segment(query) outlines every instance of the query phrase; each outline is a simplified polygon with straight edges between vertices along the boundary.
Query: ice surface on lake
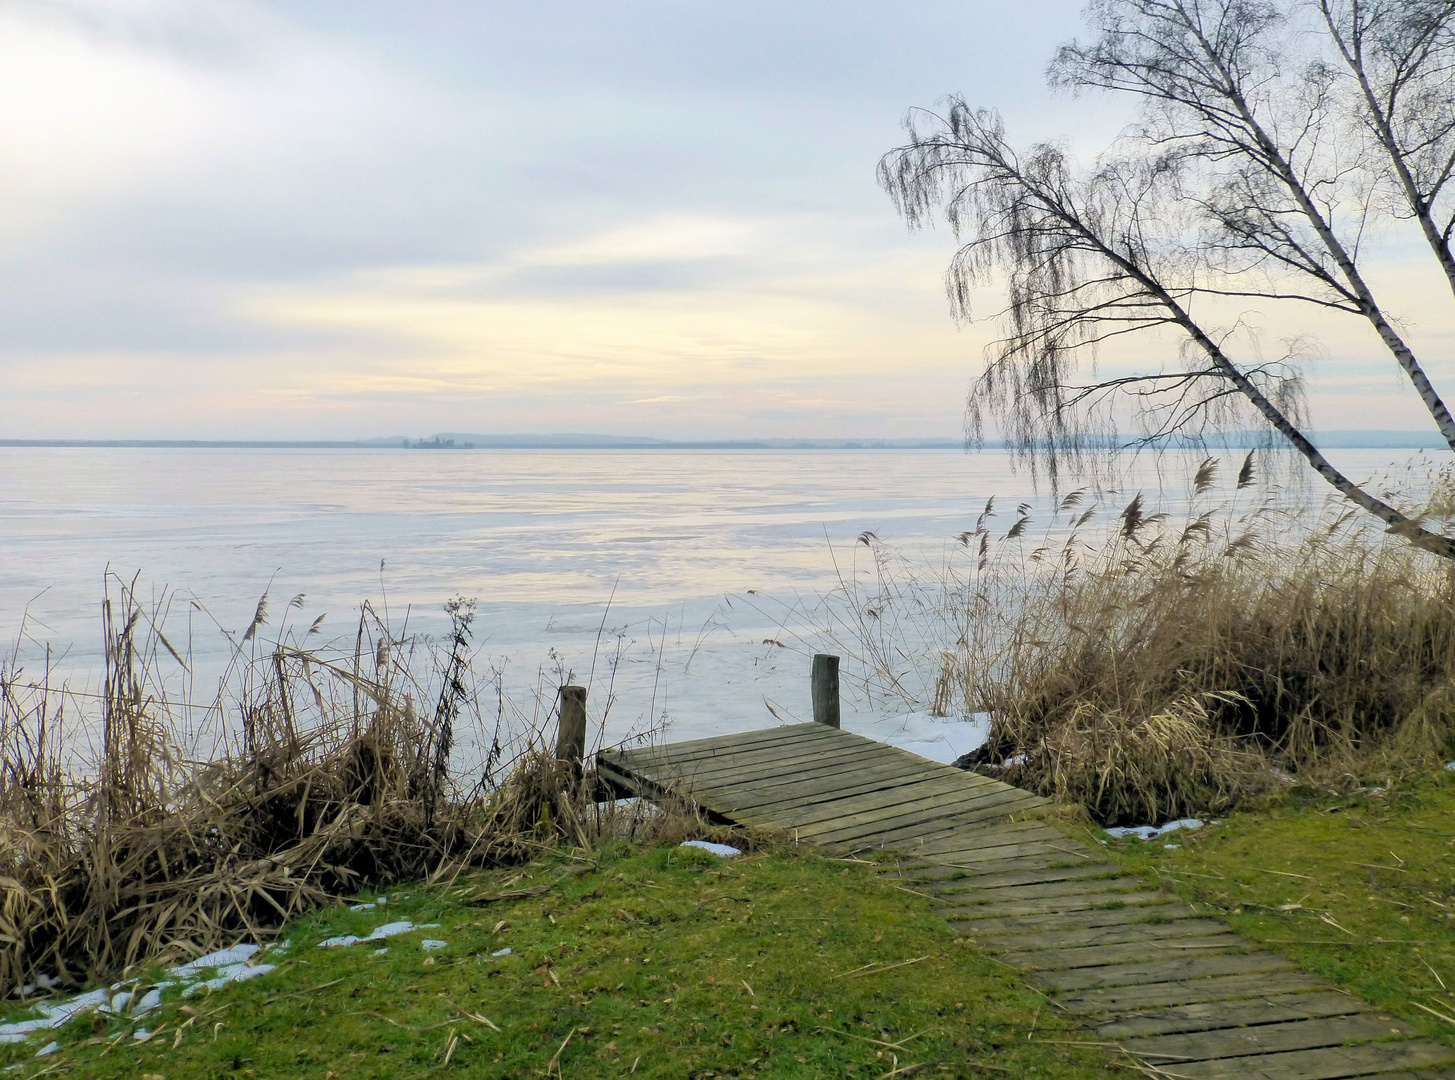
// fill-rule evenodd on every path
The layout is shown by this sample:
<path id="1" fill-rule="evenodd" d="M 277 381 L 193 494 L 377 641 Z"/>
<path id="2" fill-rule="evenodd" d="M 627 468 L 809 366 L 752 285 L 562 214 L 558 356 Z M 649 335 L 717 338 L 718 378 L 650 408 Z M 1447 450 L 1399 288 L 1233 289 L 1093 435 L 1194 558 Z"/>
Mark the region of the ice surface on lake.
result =
<path id="1" fill-rule="evenodd" d="M 445 636 L 444 601 L 457 594 L 483 597 L 474 626 L 484 665 L 505 656 L 520 682 L 506 689 L 526 696 L 550 654 L 590 683 L 590 700 L 603 700 L 609 678 L 616 698 L 603 740 L 609 745 L 667 716 L 669 739 L 689 739 L 809 719 L 809 653 L 843 653 L 843 727 L 948 761 L 983 737 L 921 713 L 933 696 L 935 671 L 912 671 L 910 700 L 866 699 L 848 639 L 841 646 L 819 634 L 818 600 L 846 584 L 868 597 L 876 591 L 874 554 L 855 539 L 866 530 L 935 573 L 946 563 L 965 570 L 974 556 L 952 539 L 973 524 L 992 494 L 1006 507 L 1030 503 L 1035 533 L 1047 522 L 1049 497 L 1011 470 L 1004 451 L 466 451 L 432 454 L 407 451 L 3 447 L 0 461 L 0 638 L 21 642 L 20 662 L 65 656 L 54 676 L 83 691 L 99 689 L 104 666 L 96 624 L 97 582 L 104 567 L 196 598 L 222 626 L 245 625 L 271 580 L 273 597 L 306 594 L 304 609 L 289 613 L 291 627 L 328 614 L 319 642 L 352 648 L 353 622 L 362 600 L 409 615 L 409 633 Z M 201 689 L 231 660 L 233 646 L 201 619 L 186 647 Z M 1335 463 L 1361 476 L 1385 473 L 1413 456 L 1403 451 L 1338 451 Z M 1126 477 L 1126 490 L 1158 491 L 1154 462 Z M 461 730 L 460 764 L 489 748 Z M 1174 489 L 1158 505 L 1176 514 L 1184 496 Z M 1235 475 L 1240 454 L 1225 454 L 1223 475 Z M 186 639 L 186 626 L 166 624 L 169 640 Z M 32 631 L 17 632 L 28 607 Z M 619 643 L 627 662 L 609 663 Z M 1316 484 L 1301 498 L 1322 499 Z"/>
<path id="2" fill-rule="evenodd" d="M 741 853 L 740 849 L 729 846 L 701 840 L 693 840 L 680 843 L 679 847 L 689 847 L 704 850 L 720 857 L 731 857 Z"/>

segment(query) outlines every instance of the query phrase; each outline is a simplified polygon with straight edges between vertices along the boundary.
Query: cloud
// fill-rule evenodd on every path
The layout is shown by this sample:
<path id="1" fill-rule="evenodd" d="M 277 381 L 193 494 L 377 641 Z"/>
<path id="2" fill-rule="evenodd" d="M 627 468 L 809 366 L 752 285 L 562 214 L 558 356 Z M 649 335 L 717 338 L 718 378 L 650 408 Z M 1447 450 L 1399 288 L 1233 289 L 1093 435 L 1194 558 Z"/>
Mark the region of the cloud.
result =
<path id="1" fill-rule="evenodd" d="M 664 0 L 544 4 L 283 0 L 14 0 L 0 8 L 0 354 L 0 424 L 9 435 L 350 436 L 388 431 L 584 429 L 670 434 L 952 434 L 990 326 L 953 327 L 940 284 L 953 241 L 945 233 L 908 236 L 872 179 L 876 158 L 896 140 L 899 113 L 954 89 L 1005 109 L 1014 132 L 1098 143 L 1120 120 L 1104 103 L 1055 101 L 1040 88 L 1043 59 L 1055 41 L 1075 32 L 1078 0 L 1038 0 L 1019 5 L 933 0 L 899 9 L 870 1 L 685 5 Z M 1372 388 L 1404 401 L 1355 334 L 1337 333 L 1321 366 L 1333 398 Z M 1175 346 L 1150 342 L 1102 357 L 1105 368 L 1176 354 Z M 1448 355 L 1449 326 L 1437 319 L 1415 327 L 1432 355 Z M 1380 397 L 1380 425 L 1401 413 Z"/>
<path id="2" fill-rule="evenodd" d="M 965 343 L 942 316 L 929 318 L 922 288 L 906 285 L 936 273 L 926 256 L 866 261 L 854 243 L 854 223 L 668 215 L 616 227 L 566 245 L 534 246 L 487 265 L 405 267 L 372 271 L 314 285 L 258 289 L 245 300 L 245 315 L 274 325 L 342 336 L 370 353 L 350 385 L 403 393 L 498 393 L 511 388 L 605 380 L 662 390 L 705 381 L 723 388 L 809 377 L 853 378 L 915 354 L 914 366 L 963 368 Z M 602 271 L 599 288 L 520 293 L 518 275 L 582 265 Z M 645 263 L 662 266 L 664 282 L 643 288 L 632 272 Z M 685 284 L 674 280 L 680 269 L 704 261 L 714 263 L 713 273 Z"/>

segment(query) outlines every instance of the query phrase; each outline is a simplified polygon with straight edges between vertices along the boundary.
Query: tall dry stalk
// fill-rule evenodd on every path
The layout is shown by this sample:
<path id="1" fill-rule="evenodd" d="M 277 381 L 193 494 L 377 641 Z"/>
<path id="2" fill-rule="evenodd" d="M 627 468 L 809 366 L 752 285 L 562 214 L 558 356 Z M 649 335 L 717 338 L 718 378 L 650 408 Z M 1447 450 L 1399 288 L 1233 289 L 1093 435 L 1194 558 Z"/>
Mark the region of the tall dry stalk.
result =
<path id="1" fill-rule="evenodd" d="M 1118 506 L 1088 504 L 1075 492 L 1057 505 L 1055 525 L 1038 542 L 1029 538 L 1030 507 L 1019 507 L 1008 527 L 991 506 L 959 540 L 957 558 L 927 571 L 867 540 L 877 561 L 873 586 L 851 591 L 840 642 L 852 651 L 872 689 L 922 705 L 934 700 L 941 711 L 990 714 L 990 739 L 966 764 L 1049 795 L 1081 803 L 1102 821 L 1147 820 L 1225 809 L 1246 792 L 1266 786 L 1272 769 L 1331 782 L 1400 760 L 1431 761 L 1455 736 L 1455 577 L 1446 563 L 1372 529 L 1341 505 L 1306 512 L 1284 511 L 1268 502 L 1239 506 L 1253 482 L 1252 456 L 1227 486 L 1218 483 L 1217 462 L 1206 461 L 1193 478 L 1190 508 L 1180 521 L 1152 512 L 1140 494 Z M 1437 480 L 1433 509 L 1448 501 L 1449 476 Z"/>
<path id="2" fill-rule="evenodd" d="M 267 621 L 266 596 L 241 640 L 222 690 L 207 712 L 213 725 L 234 716 L 235 738 L 220 730 L 198 759 L 180 747 L 195 727 L 161 691 L 160 658 L 182 661 L 128 583 L 105 602 L 106 662 L 99 742 L 88 757 L 65 727 L 73 697 L 51 684 L 48 672 L 30 678 L 13 659 L 0 667 L 0 998 L 44 975 L 72 987 L 114 976 L 148 960 L 187 958 L 241 938 L 266 940 L 290 917 L 366 886 L 458 873 L 463 867 L 523 859 L 557 843 L 584 844 L 602 832 L 593 781 L 548 756 L 541 731 L 532 731 L 500 783 L 491 778 L 505 740 L 497 726 L 486 773 L 477 777 L 452 775 L 451 750 L 464 724 L 480 724 L 470 667 L 471 605 L 457 600 L 435 708 L 423 718 L 414 704 L 428 692 L 413 676 L 417 659 L 365 605 L 352 657 L 328 657 L 284 638 L 265 646 L 258 631 Z"/>

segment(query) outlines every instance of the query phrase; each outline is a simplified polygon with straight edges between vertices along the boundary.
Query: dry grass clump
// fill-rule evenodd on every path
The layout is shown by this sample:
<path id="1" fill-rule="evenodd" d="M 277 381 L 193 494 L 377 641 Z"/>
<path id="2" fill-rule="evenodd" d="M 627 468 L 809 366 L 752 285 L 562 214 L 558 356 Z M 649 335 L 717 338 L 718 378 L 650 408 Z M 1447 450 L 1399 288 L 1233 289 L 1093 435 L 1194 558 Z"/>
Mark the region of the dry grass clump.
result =
<path id="1" fill-rule="evenodd" d="M 1013 764 L 985 770 L 1011 783 L 1033 787 L 1060 800 L 1086 807 L 1095 817 L 1108 822 L 1130 819 L 1158 822 L 1229 805 L 1258 780 L 1263 771 L 1263 758 L 1236 739 L 1222 736 L 1208 704 L 1216 703 L 1217 695 L 1179 697 L 1152 715 L 1127 715 L 1082 699 L 1050 721 L 1043 716 L 1029 722 L 1012 713 L 993 735 L 1014 740 Z M 1012 732 L 1018 720 L 1023 726 Z"/>
<path id="2" fill-rule="evenodd" d="M 916 578 L 897 562 L 893 574 L 881 573 L 873 602 L 856 604 L 860 621 L 874 613 L 863 657 L 890 675 L 879 679 L 881 689 L 907 685 L 913 645 L 940 658 L 933 676 L 938 704 L 991 715 L 990 741 L 963 763 L 1014 783 L 1083 805 L 1102 822 L 1145 821 L 1224 810 L 1245 793 L 1265 789 L 1279 772 L 1326 785 L 1430 758 L 1447 748 L 1455 728 L 1455 568 L 1335 506 L 1322 513 L 1283 512 L 1267 502 L 1239 510 L 1237 491 L 1251 485 L 1251 454 L 1231 492 L 1218 492 L 1216 461 L 1205 461 L 1195 480 L 1188 515 L 1180 523 L 1149 512 L 1138 494 L 1092 536 L 1098 507 L 1084 508 L 1079 492 L 1061 501 L 1056 528 L 1041 542 L 1026 538 L 1027 507 L 1003 536 L 992 535 L 989 514 L 961 538 L 971 564 Z M 899 635 L 899 657 L 879 642 Z M 905 646 L 906 628 L 919 636 Z"/>
<path id="3" fill-rule="evenodd" d="M 0 997 L 36 983 L 81 986 L 152 960 L 186 959 L 241 938 L 268 939 L 289 917 L 379 883 L 450 876 L 464 868 L 520 860 L 559 843 L 587 845 L 594 836 L 639 825 L 596 805 L 594 779 L 545 752 L 539 731 L 527 732 L 516 760 L 503 764 L 498 725 L 482 773 L 459 781 L 450 773 L 451 752 L 462 721 L 483 725 L 469 685 L 469 605 L 453 604 L 454 634 L 435 657 L 440 689 L 427 697 L 400 645 L 366 608 L 353 657 L 340 663 L 286 642 L 240 655 L 232 679 L 206 714 L 215 722 L 231 718 L 230 730 L 194 761 L 179 746 L 198 729 L 156 690 L 158 657 L 181 658 L 125 587 L 114 619 L 108 598 L 106 671 L 98 739 L 88 752 L 65 727 L 76 698 L 42 680 L 29 683 L 13 661 L 0 671 Z M 242 642 L 252 644 L 267 607 L 262 605 Z"/>

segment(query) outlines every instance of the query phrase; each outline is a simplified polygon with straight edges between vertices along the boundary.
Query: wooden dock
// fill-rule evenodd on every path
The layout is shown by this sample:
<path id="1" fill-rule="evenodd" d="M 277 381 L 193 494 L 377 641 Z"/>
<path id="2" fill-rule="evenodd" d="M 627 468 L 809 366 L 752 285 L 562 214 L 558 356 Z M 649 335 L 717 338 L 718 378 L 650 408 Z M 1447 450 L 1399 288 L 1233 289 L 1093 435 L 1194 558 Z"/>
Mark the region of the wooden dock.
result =
<path id="1" fill-rule="evenodd" d="M 689 798 L 714 816 L 749 826 L 775 828 L 841 856 L 886 850 L 899 854 L 898 870 L 935 895 L 952 927 L 1013 966 L 1060 1008 L 1082 1020 L 1095 1040 L 1121 1050 L 1152 1075 L 1188 1079 L 1337 1080 L 1359 1076 L 1376 1080 L 1455 1080 L 1455 1047 L 1406 1035 L 1403 1025 L 1274 954 L 1257 950 L 1222 923 L 1111 863 L 1096 847 L 1077 842 L 1036 817 L 1050 804 L 1030 793 L 817 722 L 640 749 L 602 751 L 597 757 L 598 775 L 621 791 L 657 799 L 671 793 Z"/>

